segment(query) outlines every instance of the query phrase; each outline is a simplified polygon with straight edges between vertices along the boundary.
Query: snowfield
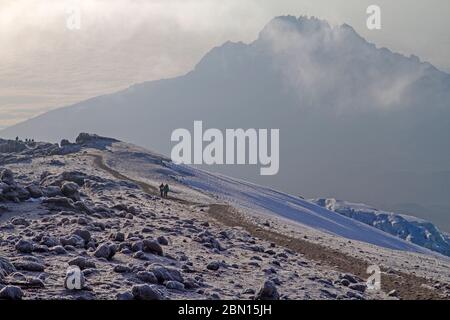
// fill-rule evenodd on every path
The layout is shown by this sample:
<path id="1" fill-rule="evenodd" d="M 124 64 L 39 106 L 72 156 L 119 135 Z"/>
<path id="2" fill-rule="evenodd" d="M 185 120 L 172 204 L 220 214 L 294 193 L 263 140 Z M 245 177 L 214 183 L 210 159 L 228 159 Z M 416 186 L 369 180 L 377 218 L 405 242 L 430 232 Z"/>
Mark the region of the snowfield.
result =
<path id="1" fill-rule="evenodd" d="M 216 174 L 209 173 L 205 171 L 182 165 L 176 165 L 172 163 L 165 164 L 178 173 L 179 181 L 191 187 L 211 194 L 215 197 L 235 206 L 257 214 L 268 215 L 275 215 L 289 221 L 335 235 L 354 240 L 368 243 L 386 248 L 427 254 L 431 254 L 431 251 L 382 231 L 363 223 L 332 211 L 306 200 L 265 187 L 256 185 L 245 181 Z"/>
<path id="2" fill-rule="evenodd" d="M 414 217 L 380 210 L 371 207 L 364 204 L 355 203 L 333 199 L 314 199 L 310 201 L 327 209 L 347 217 L 357 220 L 400 238 L 421 246 L 443 254 L 449 257 L 450 253 L 450 237 L 438 229 L 435 225 L 428 221 Z"/>

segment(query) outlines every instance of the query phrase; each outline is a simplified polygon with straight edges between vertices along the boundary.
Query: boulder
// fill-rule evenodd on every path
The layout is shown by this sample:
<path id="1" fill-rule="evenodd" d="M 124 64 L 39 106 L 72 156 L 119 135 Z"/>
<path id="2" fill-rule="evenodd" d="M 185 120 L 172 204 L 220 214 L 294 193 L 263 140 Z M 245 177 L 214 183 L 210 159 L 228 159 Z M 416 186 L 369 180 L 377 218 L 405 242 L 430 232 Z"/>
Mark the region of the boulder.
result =
<path id="1" fill-rule="evenodd" d="M 104 258 L 108 260 L 112 259 L 112 257 L 116 254 L 116 250 L 115 246 L 106 243 L 101 245 L 100 245 L 94 253 L 94 256 L 98 258 Z"/>
<path id="2" fill-rule="evenodd" d="M 185 288 L 184 284 L 177 281 L 167 281 L 166 286 L 169 289 L 173 290 L 184 291 L 185 289 Z"/>
<path id="3" fill-rule="evenodd" d="M 13 173 L 10 169 L 0 169 L 0 181 L 1 181 L 6 184 L 11 186 L 15 186 L 14 174 Z"/>
<path id="4" fill-rule="evenodd" d="M 127 301 L 128 300 L 133 300 L 134 298 L 133 294 L 130 292 L 122 292 L 124 293 L 119 293 L 116 295 L 116 299 L 119 300 Z"/>
<path id="5" fill-rule="evenodd" d="M 33 243 L 27 240 L 23 239 L 20 239 L 15 245 L 16 250 L 21 253 L 29 254 L 32 253 L 34 247 Z"/>
<path id="6" fill-rule="evenodd" d="M 68 181 L 70 182 L 64 182 L 61 187 L 61 191 L 63 195 L 75 201 L 79 201 L 81 200 L 79 191 L 79 187 L 78 184 Z"/>
<path id="7" fill-rule="evenodd" d="M 141 285 L 134 285 L 132 288 L 132 292 L 134 299 L 139 300 L 162 300 L 163 298 L 161 292 L 154 286 L 152 286 L 145 284 Z"/>
<path id="8" fill-rule="evenodd" d="M 62 193 L 60 188 L 56 186 L 49 186 L 45 188 L 44 187 L 43 192 L 44 196 L 50 198 L 61 196 L 62 196 Z"/>
<path id="9" fill-rule="evenodd" d="M 10 263 L 9 260 L 5 258 L 0 256 L 0 279 L 1 279 L 12 273 L 16 271 L 16 269 L 13 264 Z"/>
<path id="10" fill-rule="evenodd" d="M 268 280 L 267 280 L 259 290 L 255 298 L 257 300 L 277 300 L 280 298 L 279 294 L 275 285 L 272 281 Z"/>
<path id="11" fill-rule="evenodd" d="M 7 286 L 0 290 L 0 299 L 11 300 L 21 300 L 23 296 L 24 295 L 22 289 L 16 286 Z"/>
<path id="12" fill-rule="evenodd" d="M 73 234 L 79 236 L 81 238 L 87 243 L 91 240 L 91 234 L 88 230 L 78 229 L 76 230 L 75 230 Z"/>
<path id="13" fill-rule="evenodd" d="M 75 258 L 70 261 L 69 262 L 68 264 L 72 266 L 77 266 L 82 270 L 91 268 L 95 269 L 96 267 L 95 263 L 88 259 L 80 256 L 80 257 Z"/>
<path id="14" fill-rule="evenodd" d="M 54 197 L 48 198 L 43 200 L 43 204 L 47 204 L 50 208 L 59 209 L 63 208 L 64 209 L 76 209 L 72 200 L 68 198 L 59 196 Z"/>
<path id="15" fill-rule="evenodd" d="M 40 198 L 43 196 L 43 192 L 41 188 L 37 185 L 33 184 L 26 186 L 26 189 L 28 192 L 30 196 L 30 197 L 35 199 Z"/>
<path id="16" fill-rule="evenodd" d="M 165 236 L 161 236 L 157 238 L 157 240 L 160 245 L 165 245 L 166 247 L 169 243 L 167 239 L 168 238 L 163 237 Z"/>
<path id="17" fill-rule="evenodd" d="M 367 287 L 366 284 L 358 283 L 354 284 L 350 284 L 348 287 L 353 290 L 363 293 L 364 293 Z"/>
<path id="18" fill-rule="evenodd" d="M 209 270 L 216 271 L 220 268 L 220 263 L 215 261 L 213 261 L 208 264 L 206 268 Z"/>
<path id="19" fill-rule="evenodd" d="M 153 272 L 145 271 L 141 271 L 137 273 L 137 278 L 142 281 L 147 283 L 151 283 L 154 284 L 158 283 L 158 279 L 157 278 Z"/>
<path id="20" fill-rule="evenodd" d="M 13 262 L 14 267 L 18 270 L 34 272 L 42 272 L 45 270 L 45 266 L 42 264 L 38 262 L 23 260 L 19 260 L 21 261 L 17 261 Z"/>
<path id="21" fill-rule="evenodd" d="M 159 265 L 152 265 L 151 270 L 154 274 L 158 280 L 159 283 L 163 283 L 167 281 L 177 281 L 183 283 L 183 277 L 182 275 L 177 269 L 166 267 Z"/>
<path id="22" fill-rule="evenodd" d="M 146 252 L 151 253 L 162 256 L 163 254 L 163 250 L 161 246 L 157 241 L 153 240 L 143 240 L 143 251 Z"/>

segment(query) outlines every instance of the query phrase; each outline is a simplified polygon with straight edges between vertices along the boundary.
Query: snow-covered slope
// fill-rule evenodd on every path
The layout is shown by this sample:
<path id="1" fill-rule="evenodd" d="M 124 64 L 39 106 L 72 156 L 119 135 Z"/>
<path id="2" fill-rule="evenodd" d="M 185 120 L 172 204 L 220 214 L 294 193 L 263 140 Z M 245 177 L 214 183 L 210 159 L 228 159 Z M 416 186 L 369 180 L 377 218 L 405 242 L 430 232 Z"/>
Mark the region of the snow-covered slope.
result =
<path id="1" fill-rule="evenodd" d="M 429 249 L 436 251 L 445 255 L 450 256 L 450 238 L 447 234 L 443 233 L 432 223 L 415 217 L 378 210 L 364 204 L 354 203 L 333 199 L 313 199 L 311 201 L 329 210 L 372 226 L 400 238 Z"/>
<path id="2" fill-rule="evenodd" d="M 186 166 L 174 164 L 170 162 L 166 164 L 173 172 L 172 176 L 176 178 L 179 182 L 212 195 L 216 198 L 255 214 L 274 216 L 314 229 L 350 239 L 364 242 L 391 249 L 431 254 L 431 251 L 377 229 L 373 227 L 322 207 L 316 204 L 294 196 L 244 181 L 212 173 Z"/>

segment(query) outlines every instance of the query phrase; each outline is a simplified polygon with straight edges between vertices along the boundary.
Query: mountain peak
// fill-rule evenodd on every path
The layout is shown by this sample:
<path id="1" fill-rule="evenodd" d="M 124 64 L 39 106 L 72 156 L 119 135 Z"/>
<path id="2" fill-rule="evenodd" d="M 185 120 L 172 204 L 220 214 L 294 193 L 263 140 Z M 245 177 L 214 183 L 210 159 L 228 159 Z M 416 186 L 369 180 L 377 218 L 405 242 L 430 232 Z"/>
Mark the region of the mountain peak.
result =
<path id="1" fill-rule="evenodd" d="M 269 22 L 262 30 L 259 35 L 259 39 L 264 39 L 272 37 L 274 33 L 288 33 L 293 32 L 306 35 L 310 34 L 315 33 L 322 30 L 331 30 L 331 27 L 327 21 L 319 19 L 315 17 L 301 16 L 297 17 L 289 15 L 285 16 L 280 16 L 276 17 Z"/>

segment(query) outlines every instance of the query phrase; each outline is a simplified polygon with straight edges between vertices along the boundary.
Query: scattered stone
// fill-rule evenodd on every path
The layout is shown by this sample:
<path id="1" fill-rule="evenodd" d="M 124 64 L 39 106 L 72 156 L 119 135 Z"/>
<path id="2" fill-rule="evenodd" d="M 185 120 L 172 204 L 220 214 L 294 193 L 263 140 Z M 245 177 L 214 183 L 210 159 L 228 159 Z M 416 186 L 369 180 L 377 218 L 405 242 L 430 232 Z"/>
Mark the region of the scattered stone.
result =
<path id="1" fill-rule="evenodd" d="M 29 241 L 24 239 L 22 239 L 18 241 L 15 246 L 16 250 L 21 253 L 29 254 L 32 252 L 34 247 L 32 242 Z"/>
<path id="2" fill-rule="evenodd" d="M 215 261 L 213 261 L 208 264 L 206 268 L 209 270 L 216 271 L 220 268 L 220 263 L 219 263 Z"/>
<path id="3" fill-rule="evenodd" d="M 156 266 L 152 266 L 151 270 L 154 274 L 158 280 L 159 283 L 163 283 L 167 281 L 177 281 L 183 283 L 183 277 L 179 271 L 175 269 L 162 266 L 158 265 L 154 265 Z"/>
<path id="4" fill-rule="evenodd" d="M 275 285 L 272 281 L 268 280 L 267 280 L 259 290 L 255 298 L 257 300 L 277 300 L 280 298 L 279 294 Z"/>
<path id="5" fill-rule="evenodd" d="M 59 255 L 63 255 L 67 254 L 67 252 L 65 248 L 61 246 L 57 246 L 53 247 L 51 251 L 56 254 Z"/>
<path id="6" fill-rule="evenodd" d="M 131 272 L 131 268 L 127 267 L 129 266 L 121 265 L 116 265 L 113 270 L 115 271 L 113 272 L 120 273 L 127 273 Z"/>
<path id="7" fill-rule="evenodd" d="M 61 191 L 63 195 L 75 201 L 80 201 L 79 185 L 73 182 L 64 182 L 62 186 L 61 187 Z"/>
<path id="8" fill-rule="evenodd" d="M 167 281 L 166 286 L 169 289 L 173 290 L 184 291 L 185 289 L 185 288 L 184 284 L 177 281 Z"/>
<path id="9" fill-rule="evenodd" d="M 157 241 L 151 240 L 144 240 L 143 243 L 143 251 L 155 254 L 162 256 L 163 254 L 163 250 L 159 243 Z"/>
<path id="10" fill-rule="evenodd" d="M 365 292 L 366 288 L 367 288 L 365 284 L 358 283 L 356 284 L 350 284 L 348 287 L 353 290 L 363 293 Z"/>
<path id="11" fill-rule="evenodd" d="M 9 260 L 5 258 L 0 256 L 0 279 L 1 279 L 12 273 L 16 271 L 16 269 L 13 264 L 10 263 Z"/>
<path id="12" fill-rule="evenodd" d="M 124 242 L 125 240 L 125 234 L 121 232 L 118 232 L 114 235 L 113 240 L 119 242 Z"/>
<path id="13" fill-rule="evenodd" d="M 351 284 L 349 280 L 345 279 L 341 279 L 340 282 L 343 286 L 347 287 Z"/>
<path id="14" fill-rule="evenodd" d="M 81 256 L 69 261 L 69 263 L 67 264 L 77 266 L 82 270 L 90 268 L 94 268 L 95 270 L 96 266 L 95 263 L 90 260 L 86 259 L 88 258 L 82 257 Z"/>
<path id="15" fill-rule="evenodd" d="M 80 229 L 78 229 L 74 231 L 74 235 L 76 235 L 83 239 L 86 242 L 84 243 L 88 243 L 91 239 L 91 233 L 89 231 Z"/>
<path id="16" fill-rule="evenodd" d="M 61 190 L 59 187 L 55 186 L 49 186 L 42 189 L 42 191 L 44 196 L 50 198 L 61 196 L 62 196 Z"/>
<path id="17" fill-rule="evenodd" d="M 49 236 L 44 236 L 43 238 L 42 236 L 41 244 L 42 244 L 50 248 L 60 245 L 60 241 L 55 237 Z"/>
<path id="18" fill-rule="evenodd" d="M 108 260 L 112 259 L 115 254 L 116 254 L 116 250 L 115 246 L 108 244 L 105 243 L 98 247 L 99 248 L 95 251 L 94 256 L 98 258 L 104 258 Z"/>
<path id="19" fill-rule="evenodd" d="M 158 283 L 158 279 L 157 278 L 153 272 L 146 271 L 142 271 L 137 273 L 137 278 L 142 281 L 147 283 L 151 283 L 154 284 Z"/>
<path id="20" fill-rule="evenodd" d="M 43 196 L 43 192 L 41 188 L 37 185 L 32 184 L 32 185 L 27 186 L 26 189 L 30 195 L 31 198 L 37 199 L 42 197 Z"/>
<path id="21" fill-rule="evenodd" d="M 45 288 L 45 284 L 41 279 L 34 277 L 32 277 L 27 280 L 27 284 L 32 287 L 37 288 Z"/>
<path id="22" fill-rule="evenodd" d="M 7 286 L 0 290 L 0 299 L 13 300 L 21 300 L 24 295 L 21 289 L 22 288 L 20 288 L 16 286 Z"/>
<path id="23" fill-rule="evenodd" d="M 129 292 L 122 292 L 124 293 L 119 293 L 116 295 L 116 299 L 119 300 L 125 300 L 123 301 L 133 300 L 134 298 L 133 294 Z"/>
<path id="24" fill-rule="evenodd" d="M 348 298 L 358 300 L 364 300 L 364 297 L 360 294 L 350 290 L 350 291 L 347 292 L 346 295 Z"/>
<path id="25" fill-rule="evenodd" d="M 85 242 L 81 237 L 76 235 L 72 235 L 72 236 L 66 238 L 62 238 L 61 237 L 60 242 L 64 247 L 68 246 L 71 246 L 80 248 L 84 248 Z"/>
<path id="26" fill-rule="evenodd" d="M 0 173 L 0 181 L 6 183 L 7 185 L 14 186 L 15 184 L 14 176 L 13 172 L 9 169 L 2 169 Z"/>
<path id="27" fill-rule="evenodd" d="M 23 261 L 17 261 L 13 262 L 14 267 L 18 270 L 34 272 L 42 272 L 45 270 L 45 266 L 42 264 L 37 262 L 29 261 L 21 260 Z"/>
<path id="28" fill-rule="evenodd" d="M 11 220 L 11 223 L 16 226 L 22 226 L 27 227 L 31 224 L 30 223 L 27 219 L 19 217 L 16 217 Z"/>
<path id="29" fill-rule="evenodd" d="M 135 300 L 162 300 L 162 295 L 156 287 L 145 284 L 141 285 L 134 285 L 132 288 L 132 294 Z"/>
<path id="30" fill-rule="evenodd" d="M 168 239 L 163 236 L 161 236 L 157 238 L 158 243 L 161 245 L 165 245 L 165 246 L 169 244 Z"/>
<path id="31" fill-rule="evenodd" d="M 340 277 L 340 279 L 345 279 L 349 281 L 350 283 L 354 284 L 358 283 L 358 280 L 353 276 L 349 274 L 341 274 Z"/>
<path id="32" fill-rule="evenodd" d="M 47 204 L 50 208 L 59 208 L 72 209 L 76 209 L 74 205 L 74 203 L 71 199 L 64 197 L 56 196 L 54 197 L 49 198 L 42 200 L 43 204 Z"/>
<path id="33" fill-rule="evenodd" d="M 135 253 L 134 252 L 133 258 L 143 260 L 148 260 L 144 252 L 143 251 L 139 251 Z"/>

